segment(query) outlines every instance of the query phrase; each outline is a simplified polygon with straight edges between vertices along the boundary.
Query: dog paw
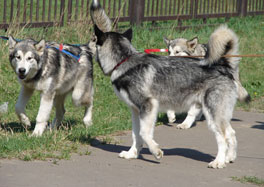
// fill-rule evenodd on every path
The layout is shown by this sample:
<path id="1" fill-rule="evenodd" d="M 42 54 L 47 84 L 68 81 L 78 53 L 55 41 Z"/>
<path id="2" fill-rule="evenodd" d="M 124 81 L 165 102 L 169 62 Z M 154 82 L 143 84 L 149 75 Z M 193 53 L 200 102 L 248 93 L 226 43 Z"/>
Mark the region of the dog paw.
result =
<path id="1" fill-rule="evenodd" d="M 174 111 L 167 111 L 168 122 L 170 123 L 174 123 L 176 121 L 176 117 Z"/>
<path id="2" fill-rule="evenodd" d="M 84 118 L 83 122 L 86 128 L 90 127 L 92 124 L 92 120 L 85 120 Z"/>
<path id="3" fill-rule="evenodd" d="M 34 132 L 33 130 L 32 136 L 38 137 L 42 135 L 46 127 L 46 123 L 39 123 L 41 124 L 38 123 L 35 127 Z"/>
<path id="4" fill-rule="evenodd" d="M 20 115 L 20 120 L 22 124 L 26 127 L 30 127 L 31 125 L 29 118 L 25 115 Z"/>
<path id="5" fill-rule="evenodd" d="M 163 156 L 164 154 L 162 150 L 161 149 L 157 149 L 159 150 L 155 153 L 153 153 L 154 157 L 158 160 L 160 160 Z"/>
<path id="6" fill-rule="evenodd" d="M 182 123 L 178 125 L 175 127 L 178 129 L 189 129 L 190 127 L 190 125 L 185 123 Z"/>
<path id="7" fill-rule="evenodd" d="M 227 165 L 223 162 L 219 162 L 218 160 L 215 160 L 211 162 L 208 164 L 209 169 L 210 168 L 219 169 L 227 167 L 225 166 Z"/>
<path id="8" fill-rule="evenodd" d="M 122 151 L 119 155 L 120 158 L 131 159 L 136 159 L 138 156 L 136 152 L 137 151 Z"/>

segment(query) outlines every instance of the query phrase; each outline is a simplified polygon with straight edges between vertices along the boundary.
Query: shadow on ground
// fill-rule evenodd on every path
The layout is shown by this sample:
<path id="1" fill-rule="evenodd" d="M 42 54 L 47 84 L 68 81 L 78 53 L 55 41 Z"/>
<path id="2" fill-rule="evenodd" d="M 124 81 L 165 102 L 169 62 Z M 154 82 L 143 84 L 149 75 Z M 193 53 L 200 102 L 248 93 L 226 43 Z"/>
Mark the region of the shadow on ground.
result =
<path id="1" fill-rule="evenodd" d="M 264 122 L 256 121 L 257 124 L 252 126 L 251 128 L 254 128 L 264 130 Z"/>
<path id="2" fill-rule="evenodd" d="M 182 148 L 173 148 L 171 149 L 161 149 L 164 151 L 164 155 L 167 156 L 180 156 L 191 159 L 203 162 L 209 162 L 213 160 L 214 158 L 212 155 L 201 152 L 194 149 Z M 122 151 L 128 151 L 130 147 L 126 146 L 111 144 L 102 144 L 99 140 L 95 139 L 94 139 L 91 144 L 93 147 L 101 149 L 105 151 L 117 153 L 119 153 Z M 146 154 L 150 155 L 151 154 L 147 148 L 143 148 L 141 151 L 141 156 L 140 154 L 139 159 L 146 161 L 148 161 L 154 163 L 159 163 L 158 161 L 145 159 L 145 158 L 142 156 Z"/>

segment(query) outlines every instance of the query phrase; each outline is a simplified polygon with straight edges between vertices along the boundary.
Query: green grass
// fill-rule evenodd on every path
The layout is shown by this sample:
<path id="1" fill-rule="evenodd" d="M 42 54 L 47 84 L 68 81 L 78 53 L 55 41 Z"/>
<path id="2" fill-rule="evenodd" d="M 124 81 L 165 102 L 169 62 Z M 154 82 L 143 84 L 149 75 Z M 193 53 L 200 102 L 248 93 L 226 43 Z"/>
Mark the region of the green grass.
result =
<path id="1" fill-rule="evenodd" d="M 264 187 L 264 180 L 256 177 L 254 176 L 244 176 L 240 178 L 238 177 L 232 177 L 233 182 L 234 181 L 236 181 L 246 184 L 244 183 L 249 183 L 262 187 Z"/>
<path id="2" fill-rule="evenodd" d="M 8 113 L 0 117 L 0 158 L 18 158 L 24 160 L 30 160 L 39 159 L 44 160 L 48 158 L 59 159 L 69 159 L 72 153 L 76 153 L 82 155 L 90 155 L 89 148 L 87 151 L 87 145 L 92 143 L 96 137 L 102 137 L 102 142 L 111 142 L 111 133 L 131 129 L 131 118 L 129 108 L 116 97 L 113 91 L 109 77 L 105 77 L 102 73 L 97 63 L 94 61 L 94 86 L 95 90 L 93 114 L 93 126 L 86 129 L 82 123 L 84 108 L 77 108 L 73 106 L 70 97 L 66 101 L 66 112 L 63 124 L 59 129 L 52 132 L 46 131 L 41 138 L 30 137 L 34 127 L 39 105 L 39 93 L 35 92 L 25 109 L 32 123 L 32 127 L 26 130 L 21 126 L 15 112 L 14 106 L 16 102 L 20 88 L 15 75 L 9 63 L 8 56 L 8 47 L 6 41 L 0 41 L 0 103 L 8 101 L 9 105 Z M 215 27 L 204 27 L 200 28 L 196 27 L 183 31 L 176 30 L 175 26 L 176 22 L 158 22 L 156 26 L 168 28 L 159 30 L 149 29 L 152 26 L 147 22 L 141 27 L 134 27 L 133 40 L 133 44 L 140 52 L 147 48 L 164 48 L 166 47 L 163 41 L 163 35 L 172 38 L 181 37 L 192 38 L 198 35 L 201 43 L 206 43 L 211 33 Z M 54 41 L 77 44 L 87 42 L 91 35 L 92 26 L 88 25 L 76 24 L 61 28 L 59 27 L 44 29 L 11 28 L 7 34 L 0 30 L 0 35 L 12 34 L 16 38 L 22 39 L 31 37 L 37 40 L 43 38 Z M 237 108 L 245 110 L 256 110 L 262 112 L 264 111 L 264 62 L 263 58 L 242 58 L 240 67 L 242 84 L 245 86 L 252 97 L 253 102 L 249 105 L 238 103 Z M 241 54 L 264 54 L 264 47 L 262 41 L 264 37 L 263 26 L 263 16 L 240 18 L 231 18 L 227 24 L 240 36 L 240 48 Z M 183 23 L 189 25 L 199 25 L 201 20 L 194 20 Z M 225 19 L 213 19 L 208 21 L 213 24 L 223 23 Z M 166 120 L 165 114 L 159 114 L 159 124 Z M 54 116 L 54 110 L 50 119 L 50 122 Z"/>

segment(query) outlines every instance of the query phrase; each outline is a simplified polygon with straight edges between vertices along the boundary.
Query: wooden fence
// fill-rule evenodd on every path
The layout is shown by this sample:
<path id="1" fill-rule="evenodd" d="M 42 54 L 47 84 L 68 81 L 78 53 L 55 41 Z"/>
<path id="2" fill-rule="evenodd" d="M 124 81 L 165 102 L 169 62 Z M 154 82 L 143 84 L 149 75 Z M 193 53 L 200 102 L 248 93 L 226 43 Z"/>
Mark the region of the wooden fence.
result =
<path id="1" fill-rule="evenodd" d="M 107 13 L 113 20 L 118 19 L 119 22 L 129 22 L 132 24 L 140 24 L 145 21 L 183 20 L 188 19 L 199 18 L 203 19 L 221 17 L 228 17 L 254 15 L 264 14 L 264 0 L 101 0 L 100 2 Z M 68 23 L 90 20 L 89 10 L 92 0 L 0 0 L 0 29 L 6 29 L 11 25 L 16 25 L 28 27 L 47 27 L 56 25 L 61 26 Z"/>

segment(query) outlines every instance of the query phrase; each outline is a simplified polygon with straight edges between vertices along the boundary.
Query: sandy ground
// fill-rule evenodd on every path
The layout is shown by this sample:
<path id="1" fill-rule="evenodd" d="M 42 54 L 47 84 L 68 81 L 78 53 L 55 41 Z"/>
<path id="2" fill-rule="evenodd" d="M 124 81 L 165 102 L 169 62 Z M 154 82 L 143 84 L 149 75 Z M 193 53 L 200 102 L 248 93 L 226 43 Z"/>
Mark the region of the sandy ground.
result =
<path id="1" fill-rule="evenodd" d="M 135 160 L 125 160 L 118 157 L 118 153 L 122 150 L 128 150 L 131 144 L 131 131 L 120 136 L 114 136 L 119 144 L 101 144 L 95 141 L 94 146 L 88 146 L 92 154 L 85 156 L 73 155 L 70 160 L 63 160 L 56 163 L 49 161 L 36 161 L 28 162 L 16 160 L 0 160 L 0 187 L 77 187 L 81 186 L 92 187 L 117 187 L 136 186 L 149 187 L 164 186 L 168 187 L 173 186 L 217 186 L 221 187 L 250 186 L 256 186 L 251 184 L 243 184 L 236 181 L 232 181 L 231 177 L 254 176 L 264 179 L 264 113 L 254 113 L 235 111 L 232 122 L 232 126 L 236 131 L 238 142 L 238 157 L 235 163 L 229 164 L 223 169 L 213 169 L 207 168 L 208 163 L 215 157 L 217 150 L 215 138 L 212 132 L 209 131 L 204 121 L 198 122 L 193 128 L 186 130 L 178 130 L 175 126 L 166 125 L 158 126 L 155 130 L 155 139 L 160 145 L 164 152 L 164 156 L 160 161 L 156 161 L 146 148 L 143 149 L 140 158 Z"/>

